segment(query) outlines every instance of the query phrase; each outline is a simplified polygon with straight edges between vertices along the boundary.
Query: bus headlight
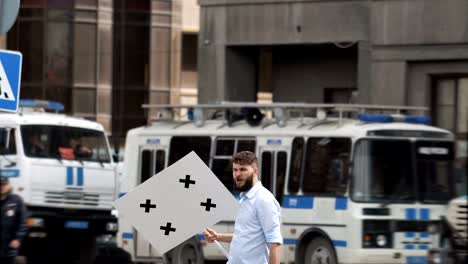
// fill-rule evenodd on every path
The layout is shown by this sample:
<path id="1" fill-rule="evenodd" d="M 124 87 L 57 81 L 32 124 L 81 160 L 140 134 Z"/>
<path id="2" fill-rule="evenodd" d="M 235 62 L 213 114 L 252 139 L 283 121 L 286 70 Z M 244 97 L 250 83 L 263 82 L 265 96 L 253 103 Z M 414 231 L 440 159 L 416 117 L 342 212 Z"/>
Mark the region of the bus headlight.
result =
<path id="1" fill-rule="evenodd" d="M 387 239 L 388 238 L 384 235 L 381 234 L 376 236 L 376 244 L 380 247 L 385 247 L 387 244 L 388 243 Z"/>

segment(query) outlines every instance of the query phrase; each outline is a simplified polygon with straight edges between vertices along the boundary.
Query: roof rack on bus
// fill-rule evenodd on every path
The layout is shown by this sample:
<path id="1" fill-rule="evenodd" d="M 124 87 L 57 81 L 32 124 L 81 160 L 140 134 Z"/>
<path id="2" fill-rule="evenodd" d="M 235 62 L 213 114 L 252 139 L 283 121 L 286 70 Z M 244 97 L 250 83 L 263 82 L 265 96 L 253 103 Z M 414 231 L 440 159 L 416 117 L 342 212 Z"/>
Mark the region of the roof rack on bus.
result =
<path id="1" fill-rule="evenodd" d="M 229 127 L 233 122 L 244 119 L 251 125 L 259 125 L 264 115 L 259 109 L 263 109 L 272 113 L 271 116 L 279 127 L 285 127 L 291 112 L 296 112 L 302 123 L 303 118 L 307 115 L 316 118 L 320 121 L 324 121 L 328 115 L 334 113 L 340 123 L 346 117 L 345 113 L 359 114 L 363 115 L 372 113 L 392 115 L 392 120 L 404 120 L 405 116 L 412 113 L 417 115 L 421 115 L 429 110 L 427 107 L 407 106 L 392 106 L 376 105 L 354 104 L 325 104 L 303 103 L 266 103 L 244 102 L 222 102 L 214 104 L 146 104 L 142 105 L 143 108 L 152 111 L 151 116 L 156 118 L 149 121 L 168 120 L 176 120 L 176 114 L 180 115 L 180 110 L 184 109 L 186 111 L 188 120 L 193 121 L 195 125 L 199 127 L 203 126 L 208 116 L 209 111 L 214 112 L 213 116 L 220 112 Z M 360 119 L 363 121 L 372 122 L 368 120 Z M 419 116 L 410 116 L 414 118 Z"/>

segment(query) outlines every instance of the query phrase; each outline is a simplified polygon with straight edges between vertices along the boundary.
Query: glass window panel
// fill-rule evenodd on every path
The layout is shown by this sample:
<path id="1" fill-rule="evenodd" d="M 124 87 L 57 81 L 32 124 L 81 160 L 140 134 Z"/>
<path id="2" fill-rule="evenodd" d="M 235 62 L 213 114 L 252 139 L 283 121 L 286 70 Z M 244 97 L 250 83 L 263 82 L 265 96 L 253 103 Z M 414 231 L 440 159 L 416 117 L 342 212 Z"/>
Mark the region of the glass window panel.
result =
<path id="1" fill-rule="evenodd" d="M 97 12 L 92 10 L 85 10 L 87 11 L 80 10 L 82 11 L 75 11 L 75 19 L 81 21 L 92 22 L 96 23 L 97 19 Z"/>
<path id="2" fill-rule="evenodd" d="M 64 112 L 66 113 L 70 113 L 71 109 L 71 102 L 70 97 L 71 99 L 70 92 L 71 88 L 69 87 L 61 87 L 63 86 L 58 87 L 54 87 L 48 86 L 45 90 L 45 98 L 48 100 L 54 100 L 59 102 L 63 104 L 64 106 Z"/>
<path id="3" fill-rule="evenodd" d="M 44 9 L 42 8 L 20 8 L 19 12 L 18 17 L 22 18 L 26 18 L 30 19 L 33 18 L 42 19 L 44 15 Z M 21 3 L 21 7 L 23 7 L 25 6 L 23 2 Z"/>
<path id="4" fill-rule="evenodd" d="M 457 130 L 457 134 L 462 133 L 460 134 L 465 134 L 465 139 L 467 139 L 468 140 L 468 108 L 468 78 L 463 78 L 459 80 L 458 88 L 458 92 L 457 99 L 458 97 L 457 108 L 457 120 L 458 118 L 457 125 L 458 125 Z"/>
<path id="5" fill-rule="evenodd" d="M 234 153 L 235 140 L 218 139 L 216 143 L 216 155 L 219 156 L 232 156 Z"/>
<path id="6" fill-rule="evenodd" d="M 303 182 L 303 191 L 306 193 L 330 194 L 337 195 L 345 193 L 348 176 L 348 167 L 351 142 L 349 139 L 331 138 L 308 138 L 305 167 Z"/>
<path id="7" fill-rule="evenodd" d="M 436 107 L 437 126 L 451 131 L 454 131 L 455 126 L 454 121 L 455 111 L 455 107 L 454 105 L 450 106 L 440 106 L 440 105 Z"/>
<path id="8" fill-rule="evenodd" d="M 246 151 L 250 151 L 254 153 L 256 152 L 255 149 L 256 145 L 256 141 L 254 140 L 238 140 L 237 148 L 236 152 Z"/>
<path id="9" fill-rule="evenodd" d="M 76 23 L 75 26 L 74 59 L 74 80 L 75 84 L 96 85 L 96 31 L 97 27 L 96 24 L 80 23 Z"/>
<path id="10" fill-rule="evenodd" d="M 292 193 L 296 193 L 299 191 L 300 177 L 301 179 L 302 164 L 304 149 L 304 139 L 302 138 L 295 138 L 292 145 L 291 152 L 291 159 L 288 184 L 288 192 Z"/>
<path id="11" fill-rule="evenodd" d="M 165 25 L 169 26 L 171 25 L 171 21 L 172 17 L 171 15 L 153 15 L 152 18 L 152 23 L 155 23 L 161 25 Z"/>
<path id="12" fill-rule="evenodd" d="M 160 172 L 164 169 L 165 165 L 165 151 L 163 150 L 157 150 L 156 153 L 156 159 L 155 164 L 156 168 L 155 173 L 156 174 Z"/>
<path id="13" fill-rule="evenodd" d="M 213 173 L 217 176 L 227 189 L 231 191 L 232 193 L 234 190 L 234 185 L 232 167 L 232 163 L 230 159 L 213 159 L 212 169 Z"/>
<path id="14" fill-rule="evenodd" d="M 109 89 L 98 89 L 98 106 L 97 104 L 98 109 L 98 113 L 103 114 L 111 114 L 112 106 L 112 99 L 111 101 L 112 91 Z"/>
<path id="15" fill-rule="evenodd" d="M 144 111 L 142 107 L 141 108 L 142 103 L 146 103 L 148 99 L 147 98 L 147 93 L 149 93 L 145 90 L 122 90 L 121 93 L 123 93 L 123 97 L 122 104 L 114 104 L 117 106 L 122 109 L 122 114 L 125 115 L 142 116 L 140 117 L 144 118 Z"/>
<path id="16" fill-rule="evenodd" d="M 20 91 L 20 95 L 23 99 L 24 98 L 43 99 L 43 92 L 44 90 L 42 86 L 38 85 L 39 86 L 33 85 L 24 84 L 23 79 Z M 24 75 L 24 74 L 25 73 L 21 74 Z M 24 56 L 23 59 L 24 61 Z"/>
<path id="17" fill-rule="evenodd" d="M 156 0 L 158 1 L 153 1 L 154 9 L 155 7 L 156 11 L 165 11 L 170 12 L 171 10 L 171 1 L 166 1 Z"/>
<path id="18" fill-rule="evenodd" d="M 153 176 L 152 171 L 153 171 L 152 164 L 153 164 L 152 159 L 152 154 L 153 154 L 151 150 L 143 150 L 141 154 L 140 176 L 140 183 L 142 183 L 149 179 L 149 178 Z"/>
<path id="19" fill-rule="evenodd" d="M 272 170 L 273 163 L 272 162 L 272 153 L 270 152 L 264 152 L 262 153 L 261 162 L 261 176 L 260 180 L 261 180 L 263 186 L 272 192 L 274 192 L 273 188 L 273 184 L 272 177 L 273 177 Z"/>
<path id="20" fill-rule="evenodd" d="M 53 20 L 70 21 L 73 19 L 73 10 L 71 9 L 47 9 L 47 15 L 49 20 Z"/>
<path id="21" fill-rule="evenodd" d="M 21 6 L 23 7 L 28 6 L 43 6 L 45 4 L 46 0 L 22 0 L 21 2 Z"/>
<path id="22" fill-rule="evenodd" d="M 276 192 L 275 194 L 277 199 L 281 204 L 284 191 L 284 187 L 286 175 L 287 165 L 287 154 L 285 151 L 281 151 L 277 153 L 276 170 Z"/>
<path id="23" fill-rule="evenodd" d="M 19 45 L 19 50 L 23 52 L 22 72 L 21 81 L 26 83 L 27 82 L 35 83 L 42 82 L 44 74 L 43 75 L 43 71 L 44 45 L 43 47 L 44 39 L 44 26 L 43 22 L 35 21 L 19 21 L 19 35 L 17 40 Z M 9 41 L 10 37 L 7 38 Z"/>
<path id="24" fill-rule="evenodd" d="M 48 7 L 57 8 L 73 8 L 75 0 L 47 0 L 48 6 Z"/>
<path id="25" fill-rule="evenodd" d="M 97 0 L 75 0 L 76 2 L 76 6 L 79 7 L 96 7 L 97 4 Z"/>
<path id="26" fill-rule="evenodd" d="M 76 89 L 74 90 L 73 99 L 73 103 L 74 113 L 95 114 L 96 114 L 96 90 L 94 89 Z"/>
<path id="27" fill-rule="evenodd" d="M 48 29 L 47 66 L 47 72 L 46 74 L 48 85 L 68 85 L 70 82 L 71 67 L 70 66 L 70 56 L 69 51 L 72 44 L 71 33 L 70 35 L 72 24 L 68 23 L 49 22 L 47 25 Z"/>
<path id="28" fill-rule="evenodd" d="M 169 165 L 172 164 L 192 151 L 194 151 L 208 166 L 210 157 L 211 145 L 211 141 L 210 137 L 190 137 L 176 136 L 171 139 L 169 157 Z"/>
<path id="29" fill-rule="evenodd" d="M 98 77 L 99 84 L 106 85 L 112 85 L 112 25 L 99 25 L 99 73 Z"/>
<path id="30" fill-rule="evenodd" d="M 455 103 L 455 80 L 451 79 L 447 79 L 443 80 L 439 80 L 437 84 L 438 84 L 437 91 L 437 105 L 454 105 Z"/>
<path id="31" fill-rule="evenodd" d="M 152 31 L 151 64 L 152 62 L 151 73 L 151 86 L 158 89 L 170 88 L 170 48 L 170 29 L 166 28 L 153 28 Z"/>

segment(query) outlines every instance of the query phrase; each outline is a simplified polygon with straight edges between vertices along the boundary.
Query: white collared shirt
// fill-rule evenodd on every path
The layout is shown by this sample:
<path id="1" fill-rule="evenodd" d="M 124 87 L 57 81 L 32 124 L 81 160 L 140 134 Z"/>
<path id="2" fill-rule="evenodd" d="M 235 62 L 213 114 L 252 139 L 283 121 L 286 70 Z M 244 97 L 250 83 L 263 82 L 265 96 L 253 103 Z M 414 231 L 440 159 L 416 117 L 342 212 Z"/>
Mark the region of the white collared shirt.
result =
<path id="1" fill-rule="evenodd" d="M 241 193 L 240 208 L 236 218 L 233 237 L 230 249 L 228 264 L 267 264 L 269 261 L 269 243 L 275 243 L 282 244 L 283 241 L 280 228 L 281 218 L 281 209 L 279 204 L 271 192 L 262 186 L 261 182 L 257 182 L 247 193 Z"/>

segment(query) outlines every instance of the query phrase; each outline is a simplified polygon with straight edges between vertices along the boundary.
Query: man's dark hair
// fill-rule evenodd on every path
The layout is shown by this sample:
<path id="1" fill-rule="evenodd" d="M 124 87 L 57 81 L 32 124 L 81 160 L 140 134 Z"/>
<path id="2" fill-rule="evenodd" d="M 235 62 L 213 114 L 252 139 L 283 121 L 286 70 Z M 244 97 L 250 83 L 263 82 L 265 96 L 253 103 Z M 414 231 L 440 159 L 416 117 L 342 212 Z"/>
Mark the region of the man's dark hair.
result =
<path id="1" fill-rule="evenodd" d="M 257 167 L 258 165 L 257 157 L 256 156 L 253 152 L 247 151 L 242 151 L 233 155 L 232 162 L 237 164 L 244 165 L 253 165 L 251 166 Z"/>

